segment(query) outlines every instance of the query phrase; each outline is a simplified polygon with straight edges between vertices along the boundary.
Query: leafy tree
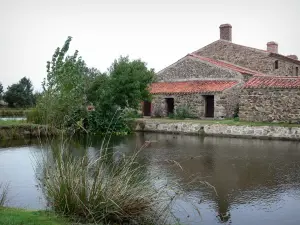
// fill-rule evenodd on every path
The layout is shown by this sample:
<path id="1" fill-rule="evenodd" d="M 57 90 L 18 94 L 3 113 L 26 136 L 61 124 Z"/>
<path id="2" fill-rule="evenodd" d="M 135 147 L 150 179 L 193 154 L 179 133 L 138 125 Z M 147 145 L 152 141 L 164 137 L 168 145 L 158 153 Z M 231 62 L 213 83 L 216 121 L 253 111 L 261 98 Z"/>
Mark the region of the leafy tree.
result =
<path id="1" fill-rule="evenodd" d="M 43 122 L 50 124 L 60 126 L 64 126 L 70 122 L 74 113 L 84 104 L 83 94 L 84 90 L 83 74 L 85 73 L 86 69 L 85 63 L 78 55 L 77 49 L 74 54 L 66 57 L 72 37 L 68 37 L 62 48 L 57 48 L 52 57 L 52 61 L 47 61 L 47 76 L 42 84 L 43 88 L 43 95 L 37 106 L 45 121 Z"/>
<path id="2" fill-rule="evenodd" d="M 127 107 L 137 109 L 141 101 L 150 99 L 150 94 L 148 88 L 149 84 L 153 82 L 155 73 L 153 69 L 148 69 L 145 62 L 143 62 L 140 60 L 136 60 L 130 61 L 128 57 L 122 57 L 122 55 L 119 59 L 114 61 L 109 70 L 110 82 L 109 89 L 113 98 L 113 102 L 122 108 Z"/>
<path id="3" fill-rule="evenodd" d="M 42 85 L 43 89 L 42 97 L 38 99 L 35 118 L 39 118 L 44 123 L 51 124 L 57 127 L 63 128 L 67 128 L 72 130 L 79 129 L 94 133 L 113 132 L 124 132 L 128 131 L 125 113 L 127 108 L 137 108 L 141 101 L 151 97 L 147 88 L 149 84 L 153 80 L 154 74 L 153 70 L 148 70 L 145 63 L 139 60 L 130 61 L 127 57 L 121 57 L 112 64 L 107 74 L 101 72 L 95 68 L 89 68 L 81 57 L 78 57 L 77 49 L 74 54 L 69 57 L 67 54 L 72 37 L 69 36 L 62 48 L 57 48 L 50 62 L 47 62 L 47 76 Z"/>
<path id="4" fill-rule="evenodd" d="M 3 87 L 2 83 L 0 83 L 0 101 L 2 99 L 2 95 L 4 90 Z"/>
<path id="5" fill-rule="evenodd" d="M 14 84 L 8 87 L 3 97 L 10 107 L 28 107 L 33 106 L 34 102 L 33 95 L 33 87 L 31 82 L 29 78 L 24 77 L 16 84 Z"/>

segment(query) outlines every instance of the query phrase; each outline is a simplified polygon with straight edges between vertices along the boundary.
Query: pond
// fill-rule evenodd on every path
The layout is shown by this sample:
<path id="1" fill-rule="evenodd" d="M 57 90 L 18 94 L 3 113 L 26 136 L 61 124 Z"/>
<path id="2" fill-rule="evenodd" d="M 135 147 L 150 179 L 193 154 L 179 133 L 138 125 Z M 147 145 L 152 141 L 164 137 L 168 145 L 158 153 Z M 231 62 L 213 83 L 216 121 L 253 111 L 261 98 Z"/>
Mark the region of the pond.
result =
<path id="1" fill-rule="evenodd" d="M 189 136 L 148 133 L 136 133 L 136 134 L 120 138 L 114 138 L 111 143 L 116 151 L 125 152 L 131 152 L 139 148 L 146 143 L 146 148 L 142 151 L 141 162 L 145 163 L 152 169 L 159 171 L 161 179 L 173 179 L 181 184 L 184 197 L 176 202 L 173 213 L 180 218 L 181 223 L 193 225 L 200 224 L 211 225 L 223 223 L 227 224 L 244 225 L 262 224 L 267 225 L 292 225 L 300 224 L 300 217 L 298 217 L 300 206 L 300 142 L 243 139 L 231 138 Z M 35 167 L 34 159 L 41 154 L 41 148 L 38 142 L 14 143 L 6 143 L 0 146 L 0 182 L 10 182 L 9 206 L 41 209 L 45 207 L 46 203 L 40 190 L 36 187 L 37 183 L 34 173 L 40 169 Z M 95 155 L 101 143 L 100 139 L 96 139 L 88 150 Z M 175 165 L 170 165 L 170 160 L 174 160 L 181 165 L 182 169 Z M 218 216 L 220 213 L 230 215 L 222 221 Z M 196 183 L 191 183 L 192 180 L 199 180 L 208 182 L 208 184 Z"/>

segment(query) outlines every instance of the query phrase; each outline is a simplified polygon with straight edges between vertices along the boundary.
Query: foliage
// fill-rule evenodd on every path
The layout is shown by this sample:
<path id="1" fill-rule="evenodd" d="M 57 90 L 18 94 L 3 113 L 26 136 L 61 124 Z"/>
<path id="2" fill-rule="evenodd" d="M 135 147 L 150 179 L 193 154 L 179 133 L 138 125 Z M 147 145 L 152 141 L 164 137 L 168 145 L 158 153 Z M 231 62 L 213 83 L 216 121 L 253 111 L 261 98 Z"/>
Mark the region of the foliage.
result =
<path id="1" fill-rule="evenodd" d="M 25 113 L 27 121 L 28 122 L 36 124 L 43 124 L 43 119 L 37 108 L 35 108 L 33 109 L 25 112 Z"/>
<path id="2" fill-rule="evenodd" d="M 153 69 L 148 70 L 145 63 L 140 60 L 136 60 L 130 61 L 128 57 L 122 57 L 122 55 L 119 59 L 114 61 L 109 70 L 109 78 L 110 76 L 109 89 L 113 100 L 116 104 L 122 108 L 129 107 L 137 109 L 140 103 L 145 100 L 150 100 L 150 94 L 147 88 L 149 84 L 153 82 L 155 73 Z"/>
<path id="3" fill-rule="evenodd" d="M 78 157 L 72 154 L 72 146 L 67 144 L 65 140 L 63 144 L 58 143 L 54 145 L 45 153 L 48 157 L 43 157 L 43 162 L 36 161 L 41 164 L 37 168 L 42 168 L 42 172 L 37 177 L 50 205 L 51 209 L 60 214 L 86 222 L 95 223 L 103 222 L 105 224 L 121 224 L 125 223 L 142 224 L 164 224 L 167 214 L 177 194 L 169 194 L 169 188 L 165 185 L 155 185 L 151 182 L 158 176 L 146 173 L 146 167 L 137 162 L 139 151 L 130 156 L 124 156 L 116 159 L 115 155 L 106 148 L 107 144 L 103 143 L 104 147 L 100 149 L 100 155 L 93 159 L 86 151 Z"/>
<path id="4" fill-rule="evenodd" d="M 190 112 L 190 108 L 186 105 L 179 105 L 181 106 L 177 106 L 175 109 L 174 118 L 181 119 L 189 118 L 193 117 Z"/>
<path id="5" fill-rule="evenodd" d="M 14 84 L 8 87 L 6 92 L 4 94 L 3 99 L 7 102 L 9 107 L 29 107 L 33 106 L 34 102 L 33 95 L 33 87 L 31 82 L 29 78 L 24 77 L 16 84 Z"/>
<path id="6" fill-rule="evenodd" d="M 4 108 L 0 110 L 0 117 L 24 117 L 27 112 L 31 110 L 16 109 L 12 108 L 13 109 L 8 108 Z"/>
<path id="7" fill-rule="evenodd" d="M 107 73 L 102 73 L 94 68 L 89 68 L 78 54 L 77 49 L 72 56 L 67 56 L 68 49 L 72 38 L 69 36 L 62 48 L 57 48 L 52 58 L 52 61 L 47 63 L 47 77 L 43 83 L 43 94 L 39 99 L 37 105 L 37 109 L 32 116 L 45 124 L 50 124 L 60 128 L 67 128 L 75 132 L 80 131 L 95 133 L 116 132 L 128 132 L 127 119 L 128 114 L 126 112 L 127 108 L 137 109 L 140 102 L 145 99 L 149 99 L 150 95 L 147 88 L 154 76 L 153 70 L 148 70 L 145 63 L 140 60 L 135 60 L 131 61 L 126 57 L 121 57 L 114 62 Z"/>
<path id="8" fill-rule="evenodd" d="M 174 113 L 169 113 L 168 118 L 173 119 L 178 119 L 193 118 L 193 116 L 190 112 L 190 109 L 188 105 L 182 105 L 175 107 Z"/>
<path id="9" fill-rule="evenodd" d="M 57 48 L 52 58 L 51 62 L 47 61 L 47 77 L 42 84 L 43 88 L 43 94 L 37 105 L 37 112 L 42 114 L 38 116 L 44 119 L 44 123 L 54 125 L 59 127 L 63 127 L 74 123 L 73 119 L 81 118 L 81 117 L 85 112 L 85 107 L 86 103 L 85 92 L 87 88 L 87 79 L 85 79 L 88 75 L 88 70 L 84 61 L 78 55 L 77 49 L 74 54 L 70 56 L 66 56 L 72 38 L 69 36 L 62 48 Z M 77 114 L 77 118 L 74 118 L 74 114 Z"/>
<path id="10" fill-rule="evenodd" d="M 8 184 L 4 185 L 5 184 L 0 183 L 0 207 L 3 207 L 7 201 L 8 189 L 9 188 Z"/>
<path id="11" fill-rule="evenodd" d="M 0 101 L 2 99 L 2 95 L 4 90 L 2 83 L 0 83 Z"/>

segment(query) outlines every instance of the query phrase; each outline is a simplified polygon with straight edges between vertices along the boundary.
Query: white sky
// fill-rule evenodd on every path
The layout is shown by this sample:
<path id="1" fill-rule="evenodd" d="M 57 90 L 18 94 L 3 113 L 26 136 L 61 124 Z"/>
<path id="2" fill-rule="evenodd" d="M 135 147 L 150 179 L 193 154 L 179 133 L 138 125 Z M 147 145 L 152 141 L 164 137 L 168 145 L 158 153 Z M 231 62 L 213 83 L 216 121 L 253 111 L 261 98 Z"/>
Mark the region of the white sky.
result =
<path id="1" fill-rule="evenodd" d="M 265 49 L 267 41 L 275 41 L 279 43 L 279 53 L 300 55 L 300 0 L 204 0 L 113 0 L 14 0 L 0 0 L 0 64 L 1 68 L 0 81 L 5 87 L 14 83 L 24 76 L 30 77 L 36 89 L 41 89 L 41 82 L 46 75 L 46 61 L 51 60 L 52 55 L 57 47 L 62 45 L 68 36 L 72 36 L 71 52 L 77 49 L 88 65 L 105 71 L 115 59 L 122 55 L 129 55 L 131 59 L 140 58 L 157 71 L 162 69 L 189 53 L 219 39 L 219 25 L 223 23 L 230 23 L 233 27 L 233 42 L 257 48 Z"/>

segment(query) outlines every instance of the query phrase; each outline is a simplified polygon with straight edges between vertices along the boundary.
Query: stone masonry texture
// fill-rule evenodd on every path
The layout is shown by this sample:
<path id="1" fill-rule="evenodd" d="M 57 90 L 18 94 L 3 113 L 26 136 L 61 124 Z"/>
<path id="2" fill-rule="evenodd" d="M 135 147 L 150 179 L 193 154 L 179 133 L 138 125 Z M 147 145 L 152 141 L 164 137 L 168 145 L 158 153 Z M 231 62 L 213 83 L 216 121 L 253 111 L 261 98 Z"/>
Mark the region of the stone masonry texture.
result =
<path id="1" fill-rule="evenodd" d="M 269 52 L 262 50 L 251 48 L 244 46 L 232 43 L 228 41 L 224 40 L 218 40 L 194 52 L 194 53 L 205 57 L 213 58 L 218 60 L 222 60 L 244 67 L 263 73 L 268 74 L 283 76 L 294 76 L 295 74 L 296 67 L 300 67 L 299 65 L 287 60 L 279 59 L 278 58 L 269 56 Z M 279 68 L 275 70 L 275 61 L 278 60 Z"/>
<path id="2" fill-rule="evenodd" d="M 216 79 L 233 80 L 242 80 L 243 76 L 239 73 L 231 70 L 217 67 L 206 62 L 203 62 L 190 56 L 186 56 L 177 62 L 163 70 L 157 73 L 157 81 L 161 82 L 162 81 L 180 81 L 187 80 L 198 79 L 205 80 L 203 79 L 212 80 Z"/>
<path id="3" fill-rule="evenodd" d="M 214 124 L 203 124 L 196 121 L 194 122 L 192 121 L 164 122 L 160 120 L 147 119 L 145 120 L 137 120 L 134 128 L 136 131 L 149 132 L 157 132 L 179 134 L 189 134 L 209 136 L 241 137 L 248 138 L 271 139 L 296 140 L 300 141 L 300 127 L 292 127 L 270 126 L 238 126 L 234 125 Z"/>
<path id="4" fill-rule="evenodd" d="M 246 121 L 260 121 L 271 122 L 275 121 L 282 122 L 296 122 L 300 121 L 300 88 L 288 89 L 281 89 L 263 88 L 261 89 L 243 89 L 241 94 L 239 114 L 240 119 Z"/>

